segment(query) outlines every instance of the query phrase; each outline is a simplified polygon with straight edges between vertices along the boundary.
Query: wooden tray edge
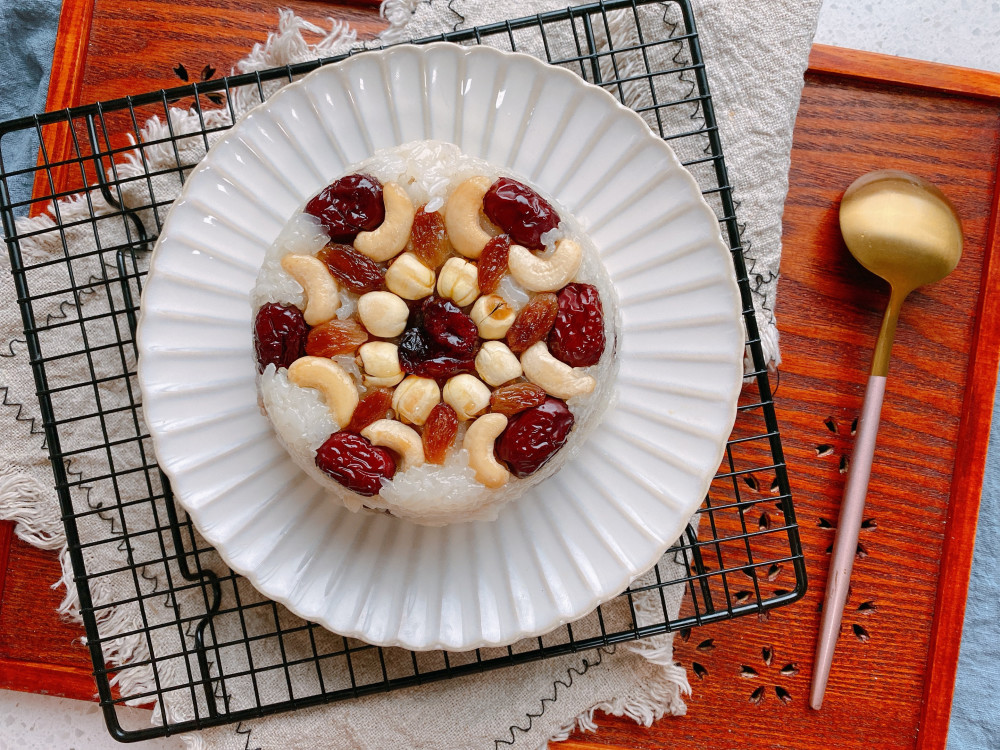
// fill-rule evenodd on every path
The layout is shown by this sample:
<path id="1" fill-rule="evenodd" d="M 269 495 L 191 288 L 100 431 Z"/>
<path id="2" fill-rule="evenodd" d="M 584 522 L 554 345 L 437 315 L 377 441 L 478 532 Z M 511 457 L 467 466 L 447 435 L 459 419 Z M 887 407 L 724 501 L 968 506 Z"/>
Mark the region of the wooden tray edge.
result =
<path id="1" fill-rule="evenodd" d="M 818 44 L 814 44 L 809 57 L 808 72 L 828 74 L 883 83 L 892 83 L 913 88 L 946 92 L 971 97 L 993 99 L 1000 98 L 1000 73 L 979 70 L 882 54 Z"/>
<path id="2" fill-rule="evenodd" d="M 4 689 L 57 696 L 80 700 L 98 701 L 96 686 L 92 672 L 82 672 L 76 667 L 8 659 L 0 659 L 0 689 Z"/>
<path id="3" fill-rule="evenodd" d="M 962 437 L 957 449 L 927 663 L 916 750 L 929 750 L 946 747 L 973 557 L 985 466 L 988 449 L 1000 355 L 1000 256 L 996 251 L 1000 243 L 1000 192 L 995 181 L 987 246 L 985 250 L 972 348 L 970 358 L 959 433 Z"/>
<path id="4" fill-rule="evenodd" d="M 59 110 L 78 105 L 86 67 L 86 58 L 91 32 L 95 0 L 64 0 L 60 14 L 53 54 L 51 70 L 61 72 L 56 76 L 50 76 L 46 102 L 46 111 Z M 68 124 L 60 123 L 42 130 L 42 142 L 50 164 L 67 161 L 74 157 L 74 148 Z M 50 194 L 61 186 L 49 186 L 49 174 L 43 168 L 35 173 L 32 196 Z M 30 216 L 40 215 L 46 209 L 45 205 L 32 203 L 29 209 Z M 40 151 L 36 164 L 40 169 L 46 163 Z"/>

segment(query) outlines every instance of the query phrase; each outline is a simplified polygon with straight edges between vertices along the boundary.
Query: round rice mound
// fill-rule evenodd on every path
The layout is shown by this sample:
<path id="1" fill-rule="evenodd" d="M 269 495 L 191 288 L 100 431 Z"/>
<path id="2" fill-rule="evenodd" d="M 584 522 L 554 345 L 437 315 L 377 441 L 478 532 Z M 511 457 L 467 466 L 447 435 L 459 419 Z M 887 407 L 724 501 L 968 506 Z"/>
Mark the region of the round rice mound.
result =
<path id="1" fill-rule="evenodd" d="M 318 391 L 289 383 L 286 370 L 269 364 L 257 379 L 259 403 L 273 425 L 278 439 L 297 465 L 351 511 L 380 511 L 424 525 L 436 526 L 459 522 L 495 520 L 501 507 L 562 469 L 598 425 L 614 398 L 618 364 L 616 351 L 621 322 L 617 295 L 597 251 L 576 219 L 556 200 L 544 195 L 560 215 L 560 226 L 543 237 L 548 253 L 559 238 L 571 237 L 583 247 L 583 261 L 574 281 L 592 284 L 598 289 L 603 306 L 607 346 L 598 364 L 582 369 L 597 380 L 594 392 L 566 401 L 576 421 L 565 445 L 539 470 L 527 478 L 513 477 L 499 489 L 490 489 L 477 482 L 465 448 L 451 448 L 443 466 L 426 463 L 395 474 L 376 496 L 367 497 L 353 493 L 315 466 L 316 451 L 339 428 Z M 519 176 L 463 154 L 453 143 L 419 141 L 379 151 L 343 174 L 365 172 L 384 182 L 395 182 L 406 190 L 415 206 L 426 204 L 429 212 L 443 207 L 454 188 L 470 177 L 484 175 L 492 179 L 505 175 L 531 185 Z M 302 307 L 303 288 L 279 265 L 283 256 L 294 253 L 314 255 L 330 240 L 318 220 L 300 210 L 291 218 L 267 252 L 250 297 L 254 316 L 262 305 L 271 302 Z M 517 311 L 531 296 L 508 274 L 497 291 Z M 362 395 L 367 391 L 352 355 L 333 358 L 348 371 Z M 341 305 L 336 315 L 343 320 L 356 312 L 357 295 L 341 289 Z M 460 446 L 467 423 L 460 423 L 456 446 Z"/>

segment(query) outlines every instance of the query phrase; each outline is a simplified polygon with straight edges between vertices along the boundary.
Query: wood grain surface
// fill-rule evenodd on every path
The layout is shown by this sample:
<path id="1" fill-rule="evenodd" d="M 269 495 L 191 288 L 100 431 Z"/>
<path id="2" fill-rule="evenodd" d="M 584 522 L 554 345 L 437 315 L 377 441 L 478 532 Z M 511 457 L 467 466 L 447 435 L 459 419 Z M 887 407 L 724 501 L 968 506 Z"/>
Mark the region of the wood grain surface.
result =
<path id="1" fill-rule="evenodd" d="M 817 46 L 813 55 L 795 131 L 778 312 L 783 360 L 776 402 L 810 577 L 810 592 L 802 602 L 773 612 L 765 621 L 749 617 L 680 634 L 675 656 L 688 670 L 693 686 L 686 717 L 664 719 L 645 729 L 626 719 L 599 716 L 599 734 L 577 734 L 560 748 L 760 747 L 765 748 L 944 748 L 997 367 L 1000 314 L 996 177 L 1000 123 L 1000 76 Z M 825 707 L 818 713 L 807 708 L 808 681 L 828 556 L 851 445 L 851 423 L 857 415 L 886 288 L 850 259 L 835 224 L 838 199 L 850 181 L 867 170 L 887 167 L 907 169 L 935 182 L 953 199 L 963 220 L 966 246 L 962 261 L 949 279 L 911 296 L 900 321 L 854 581 Z M 177 85 L 177 64 L 195 75 L 209 65 L 223 74 L 276 23 L 274 6 L 257 0 L 209 0 L 196 6 L 161 0 L 65 0 L 64 9 L 77 25 L 60 29 L 49 108 Z M 89 662 L 76 625 L 58 622 L 53 610 L 60 596 L 46 585 L 59 576 L 55 557 L 22 544 L 0 526 L 0 686 L 87 698 L 94 694 Z M 348 6 L 302 0 L 285 4 L 321 24 L 326 17 L 350 18 L 365 35 L 380 29 L 374 1 Z M 83 74 L 76 77 L 74 48 L 86 45 Z M 80 22 L 80 8 L 92 10 L 92 25 Z"/>

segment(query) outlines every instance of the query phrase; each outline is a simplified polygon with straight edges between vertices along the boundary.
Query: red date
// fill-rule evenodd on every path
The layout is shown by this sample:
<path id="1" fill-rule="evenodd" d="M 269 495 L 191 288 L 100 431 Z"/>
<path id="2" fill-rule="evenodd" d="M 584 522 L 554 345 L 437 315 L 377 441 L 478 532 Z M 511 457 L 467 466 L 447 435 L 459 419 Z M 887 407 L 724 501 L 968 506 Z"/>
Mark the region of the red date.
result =
<path id="1" fill-rule="evenodd" d="M 384 221 L 385 211 L 382 185 L 376 178 L 363 174 L 352 174 L 341 178 L 330 184 L 306 204 L 305 212 L 320 219 L 333 241 L 350 244 L 360 231 L 373 231 Z"/>
<path id="2" fill-rule="evenodd" d="M 548 202 L 526 185 L 510 178 L 500 177 L 488 190 L 483 199 L 483 211 L 490 220 L 510 236 L 512 242 L 533 250 L 544 248 L 540 235 L 557 227 L 560 222 L 559 216 Z"/>
<path id="3" fill-rule="evenodd" d="M 548 339 L 549 351 L 558 359 L 574 367 L 582 367 L 596 364 L 603 354 L 606 344 L 602 303 L 598 291 L 593 285 L 572 282 L 558 293 L 558 310 L 554 324 Z"/>
<path id="4" fill-rule="evenodd" d="M 539 470 L 566 442 L 575 420 L 565 403 L 558 399 L 549 397 L 540 405 L 521 412 L 509 418 L 508 425 L 497 441 L 496 448 L 497 457 L 506 462 L 512 473 L 519 477 L 529 476 Z"/>
<path id="5" fill-rule="evenodd" d="M 257 311 L 254 328 L 254 344 L 258 370 L 262 372 L 268 364 L 273 364 L 278 368 L 290 366 L 295 360 L 305 355 L 308 330 L 302 311 L 295 307 L 276 303 L 267 303 Z"/>
<path id="6" fill-rule="evenodd" d="M 381 479 L 392 479 L 396 469 L 395 461 L 388 450 L 374 445 L 361 435 L 347 432 L 337 432 L 327 439 L 317 451 L 316 464 L 322 471 L 342 485 L 354 492 L 366 496 L 373 496 L 379 493 L 382 487 Z"/>

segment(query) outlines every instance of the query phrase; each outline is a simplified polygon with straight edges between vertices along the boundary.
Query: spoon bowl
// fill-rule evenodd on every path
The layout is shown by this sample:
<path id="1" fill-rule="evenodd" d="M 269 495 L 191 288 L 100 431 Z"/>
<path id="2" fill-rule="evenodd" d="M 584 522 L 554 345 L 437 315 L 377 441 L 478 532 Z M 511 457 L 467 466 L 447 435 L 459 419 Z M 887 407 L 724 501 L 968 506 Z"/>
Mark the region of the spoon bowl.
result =
<path id="1" fill-rule="evenodd" d="M 962 233 L 960 221 L 950 201 L 937 187 L 923 179 L 898 170 L 880 170 L 863 175 L 845 191 L 840 208 L 840 228 L 849 251 L 866 269 L 888 281 L 894 289 L 910 291 L 916 288 L 942 279 L 954 269 L 961 257 Z"/>

